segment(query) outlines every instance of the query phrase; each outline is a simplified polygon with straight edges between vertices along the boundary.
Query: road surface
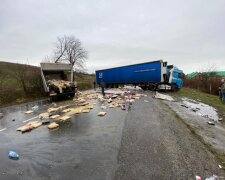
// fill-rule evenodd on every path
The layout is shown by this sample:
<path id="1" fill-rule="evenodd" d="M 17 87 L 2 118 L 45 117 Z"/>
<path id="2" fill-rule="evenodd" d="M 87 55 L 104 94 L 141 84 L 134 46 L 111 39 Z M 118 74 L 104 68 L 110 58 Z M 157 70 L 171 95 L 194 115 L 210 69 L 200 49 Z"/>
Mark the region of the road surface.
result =
<path id="1" fill-rule="evenodd" d="M 5 109 L 6 116 L 0 120 L 0 155 L 1 159 L 0 164 L 0 179 L 14 180 L 19 179 L 46 179 L 69 180 L 73 179 L 84 180 L 151 179 L 194 179 L 197 174 L 204 178 L 216 174 L 220 176 L 225 176 L 223 170 L 219 169 L 218 164 L 213 155 L 196 138 L 165 104 L 161 100 L 152 99 L 152 94 L 147 91 L 147 96 L 136 102 L 132 105 L 131 111 L 127 112 L 119 109 L 107 109 L 107 115 L 103 117 L 98 117 L 97 114 L 100 110 L 101 103 L 97 101 L 95 108 L 89 113 L 74 116 L 70 122 L 60 124 L 60 128 L 55 130 L 48 130 L 46 126 L 42 126 L 28 133 L 22 134 L 15 129 L 22 125 L 23 121 L 37 116 L 40 113 L 45 111 L 50 105 L 39 104 L 40 108 L 36 114 L 30 115 L 25 115 L 24 111 L 28 109 L 33 105 L 15 107 L 12 109 Z M 20 154 L 20 159 L 15 161 L 8 158 L 8 151 L 13 150 Z"/>

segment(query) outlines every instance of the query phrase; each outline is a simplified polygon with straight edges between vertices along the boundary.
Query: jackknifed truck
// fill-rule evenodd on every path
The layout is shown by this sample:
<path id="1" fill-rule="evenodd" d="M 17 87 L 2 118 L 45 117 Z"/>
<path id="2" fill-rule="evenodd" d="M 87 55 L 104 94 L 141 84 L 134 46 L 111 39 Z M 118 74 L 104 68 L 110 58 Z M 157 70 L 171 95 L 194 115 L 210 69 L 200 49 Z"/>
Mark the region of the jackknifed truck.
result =
<path id="1" fill-rule="evenodd" d="M 75 95 L 76 83 L 73 82 L 73 67 L 71 64 L 59 63 L 40 63 L 41 73 L 42 80 L 43 82 L 43 86 L 46 93 L 48 93 L 51 100 L 56 100 L 66 98 L 73 98 Z"/>
<path id="2" fill-rule="evenodd" d="M 167 65 L 167 63 L 162 60 L 155 61 L 147 62 L 142 63 L 124 66 L 117 67 L 106 69 L 96 70 L 96 82 L 97 84 L 106 88 L 117 87 L 121 85 L 130 84 L 141 87 L 142 89 L 159 90 L 169 90 L 173 91 L 181 89 L 183 84 L 183 79 L 184 75 L 182 70 L 179 69 L 173 65 Z"/>

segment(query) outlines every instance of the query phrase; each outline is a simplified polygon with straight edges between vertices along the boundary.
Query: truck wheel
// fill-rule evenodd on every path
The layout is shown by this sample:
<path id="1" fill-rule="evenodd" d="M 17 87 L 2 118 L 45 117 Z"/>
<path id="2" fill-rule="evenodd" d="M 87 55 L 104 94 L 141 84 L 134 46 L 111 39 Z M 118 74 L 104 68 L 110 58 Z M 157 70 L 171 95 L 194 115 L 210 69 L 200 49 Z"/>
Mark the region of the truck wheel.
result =
<path id="1" fill-rule="evenodd" d="M 174 92 L 178 91 L 178 89 L 177 85 L 173 84 L 171 86 L 171 91 Z"/>

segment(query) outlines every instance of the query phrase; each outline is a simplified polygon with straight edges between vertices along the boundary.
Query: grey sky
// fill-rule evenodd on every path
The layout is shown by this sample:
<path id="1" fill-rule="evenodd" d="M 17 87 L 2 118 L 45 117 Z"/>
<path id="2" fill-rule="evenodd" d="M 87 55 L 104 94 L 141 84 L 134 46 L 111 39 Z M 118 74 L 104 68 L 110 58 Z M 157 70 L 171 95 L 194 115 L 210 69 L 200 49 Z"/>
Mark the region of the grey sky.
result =
<path id="1" fill-rule="evenodd" d="M 0 60 L 13 62 L 26 63 L 28 58 L 29 64 L 39 65 L 40 61 L 47 55 L 51 54 L 57 36 L 69 35 L 73 35 L 80 39 L 89 53 L 89 58 L 87 62 L 87 68 L 89 72 L 94 72 L 95 69 L 117 66 L 148 61 L 158 59 L 162 59 L 181 68 L 186 73 L 205 68 L 209 64 L 216 64 L 218 70 L 225 70 L 225 0 L 219 0 L 134 0 L 50 0 L 1 0 L 0 5 Z"/>

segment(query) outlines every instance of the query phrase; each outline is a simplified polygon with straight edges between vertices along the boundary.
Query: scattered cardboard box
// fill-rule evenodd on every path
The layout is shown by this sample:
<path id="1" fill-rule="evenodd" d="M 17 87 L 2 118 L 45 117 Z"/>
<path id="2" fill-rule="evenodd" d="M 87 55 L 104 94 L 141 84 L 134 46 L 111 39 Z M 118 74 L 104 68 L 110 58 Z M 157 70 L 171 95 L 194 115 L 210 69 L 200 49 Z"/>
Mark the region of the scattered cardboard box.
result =
<path id="1" fill-rule="evenodd" d="M 98 116 L 105 116 L 106 114 L 106 112 L 100 112 L 99 111 Z"/>

